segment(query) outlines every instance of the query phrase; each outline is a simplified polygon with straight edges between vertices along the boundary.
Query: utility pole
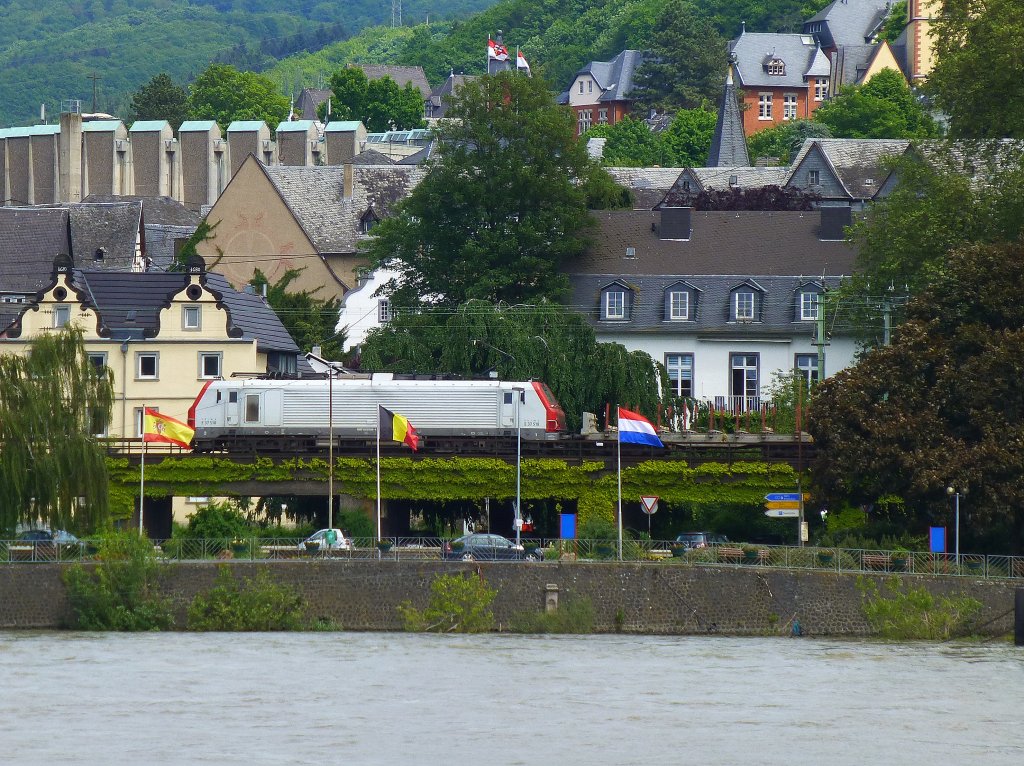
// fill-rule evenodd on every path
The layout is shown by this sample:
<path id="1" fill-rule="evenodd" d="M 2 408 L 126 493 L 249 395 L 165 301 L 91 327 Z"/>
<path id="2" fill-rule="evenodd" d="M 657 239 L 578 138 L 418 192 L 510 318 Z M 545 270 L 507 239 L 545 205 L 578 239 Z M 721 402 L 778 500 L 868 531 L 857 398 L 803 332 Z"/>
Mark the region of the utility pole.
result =
<path id="1" fill-rule="evenodd" d="M 99 75 L 94 72 L 86 78 L 92 80 L 93 85 L 92 87 L 93 91 L 92 100 L 92 112 L 96 114 L 97 108 L 97 82 L 102 79 Z"/>
<path id="2" fill-rule="evenodd" d="M 818 382 L 822 382 L 825 378 L 825 347 L 826 343 L 825 334 L 825 313 L 824 292 L 819 297 L 816 325 L 816 339 L 814 343 L 817 347 L 817 378 Z"/>
<path id="3" fill-rule="evenodd" d="M 891 332 L 892 310 L 893 305 L 892 298 L 892 294 L 894 291 L 894 285 L 891 283 L 888 289 L 887 293 L 882 302 L 883 322 L 883 346 L 889 346 L 891 341 Z"/>

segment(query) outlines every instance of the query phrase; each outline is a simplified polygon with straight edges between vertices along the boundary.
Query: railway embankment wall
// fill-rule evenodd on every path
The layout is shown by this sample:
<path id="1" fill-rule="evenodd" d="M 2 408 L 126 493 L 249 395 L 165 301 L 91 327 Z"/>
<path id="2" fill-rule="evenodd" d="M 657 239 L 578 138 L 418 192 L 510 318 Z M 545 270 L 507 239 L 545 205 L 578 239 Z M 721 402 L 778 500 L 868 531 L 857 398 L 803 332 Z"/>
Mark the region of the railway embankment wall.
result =
<path id="1" fill-rule="evenodd" d="M 237 576 L 250 577 L 265 568 L 276 581 L 295 587 L 309 604 L 309 616 L 329 620 L 344 630 L 401 630 L 398 605 L 407 601 L 420 608 L 428 604 L 430 584 L 438 574 L 458 571 L 479 572 L 498 593 L 492 608 L 499 626 L 506 626 L 518 613 L 543 611 L 546 598 L 556 593 L 560 604 L 585 597 L 595 606 L 596 630 L 678 635 L 790 635 L 795 620 L 807 636 L 863 636 L 870 632 L 861 610 L 862 594 L 858 586 L 859 576 L 881 583 L 893 575 L 852 574 L 743 566 L 706 566 L 569 562 L 468 564 L 420 561 L 320 561 L 217 562 L 175 563 L 164 567 L 162 587 L 175 603 L 179 625 L 184 625 L 186 607 L 193 597 L 213 586 L 218 566 L 229 566 Z M 66 564 L 0 565 L 0 629 L 50 629 L 68 626 L 72 614 L 61 576 Z M 1012 633 L 1014 593 L 1020 582 L 963 577 L 902 575 L 904 582 L 924 586 L 935 595 L 968 595 L 983 602 L 982 633 L 989 636 Z"/>

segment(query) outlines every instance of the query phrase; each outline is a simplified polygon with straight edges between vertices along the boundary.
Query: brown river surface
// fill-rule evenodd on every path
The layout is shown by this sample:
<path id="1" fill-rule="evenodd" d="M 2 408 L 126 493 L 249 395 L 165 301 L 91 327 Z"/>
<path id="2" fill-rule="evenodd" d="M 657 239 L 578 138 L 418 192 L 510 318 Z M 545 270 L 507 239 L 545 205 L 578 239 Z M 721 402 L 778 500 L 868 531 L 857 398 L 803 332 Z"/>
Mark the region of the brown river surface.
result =
<path id="1" fill-rule="evenodd" d="M 1005 644 L 900 644 L 796 638 L 605 636 L 454 636 L 345 632 L 252 634 L 0 632 L 0 764 L 452 764 L 588 766 L 594 764 L 755 764 L 853 766 L 896 764 L 1024 765 L 1024 649 Z"/>

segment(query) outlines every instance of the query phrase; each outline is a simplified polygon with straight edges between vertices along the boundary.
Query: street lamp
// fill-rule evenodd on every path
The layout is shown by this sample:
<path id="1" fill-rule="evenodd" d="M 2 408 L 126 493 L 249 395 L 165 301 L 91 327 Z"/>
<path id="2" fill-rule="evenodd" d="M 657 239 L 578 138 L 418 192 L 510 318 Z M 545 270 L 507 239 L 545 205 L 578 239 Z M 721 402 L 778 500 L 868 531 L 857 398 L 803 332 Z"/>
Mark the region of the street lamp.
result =
<path id="1" fill-rule="evenodd" d="M 960 564 L 960 549 L 959 545 L 960 523 L 960 497 L 962 493 L 966 495 L 966 490 L 961 490 L 952 486 L 947 486 L 946 491 L 947 495 L 954 498 L 955 516 L 955 559 L 958 568 Z"/>

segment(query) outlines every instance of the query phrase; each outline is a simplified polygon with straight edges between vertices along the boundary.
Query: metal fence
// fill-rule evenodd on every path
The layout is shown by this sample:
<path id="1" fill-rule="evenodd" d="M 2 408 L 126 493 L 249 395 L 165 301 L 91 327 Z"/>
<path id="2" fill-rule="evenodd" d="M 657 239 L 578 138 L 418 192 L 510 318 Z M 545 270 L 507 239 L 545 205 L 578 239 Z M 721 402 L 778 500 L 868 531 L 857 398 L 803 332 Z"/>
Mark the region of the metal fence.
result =
<path id="1" fill-rule="evenodd" d="M 897 573 L 1024 579 L 1024 557 L 903 551 L 734 544 L 722 544 L 699 548 L 686 548 L 673 541 L 623 540 L 622 560 L 654 565 L 731 566 L 796 569 L 841 572 Z M 218 560 L 378 560 L 441 560 L 445 537 L 398 537 L 383 538 L 354 538 L 334 548 L 306 544 L 299 538 L 202 539 L 177 538 L 154 543 L 157 557 L 164 562 Z M 97 546 L 88 540 L 67 544 L 34 541 L 0 540 L 0 563 L 71 563 L 96 560 Z M 523 538 L 525 552 L 538 551 L 547 561 L 618 561 L 617 540 Z"/>

